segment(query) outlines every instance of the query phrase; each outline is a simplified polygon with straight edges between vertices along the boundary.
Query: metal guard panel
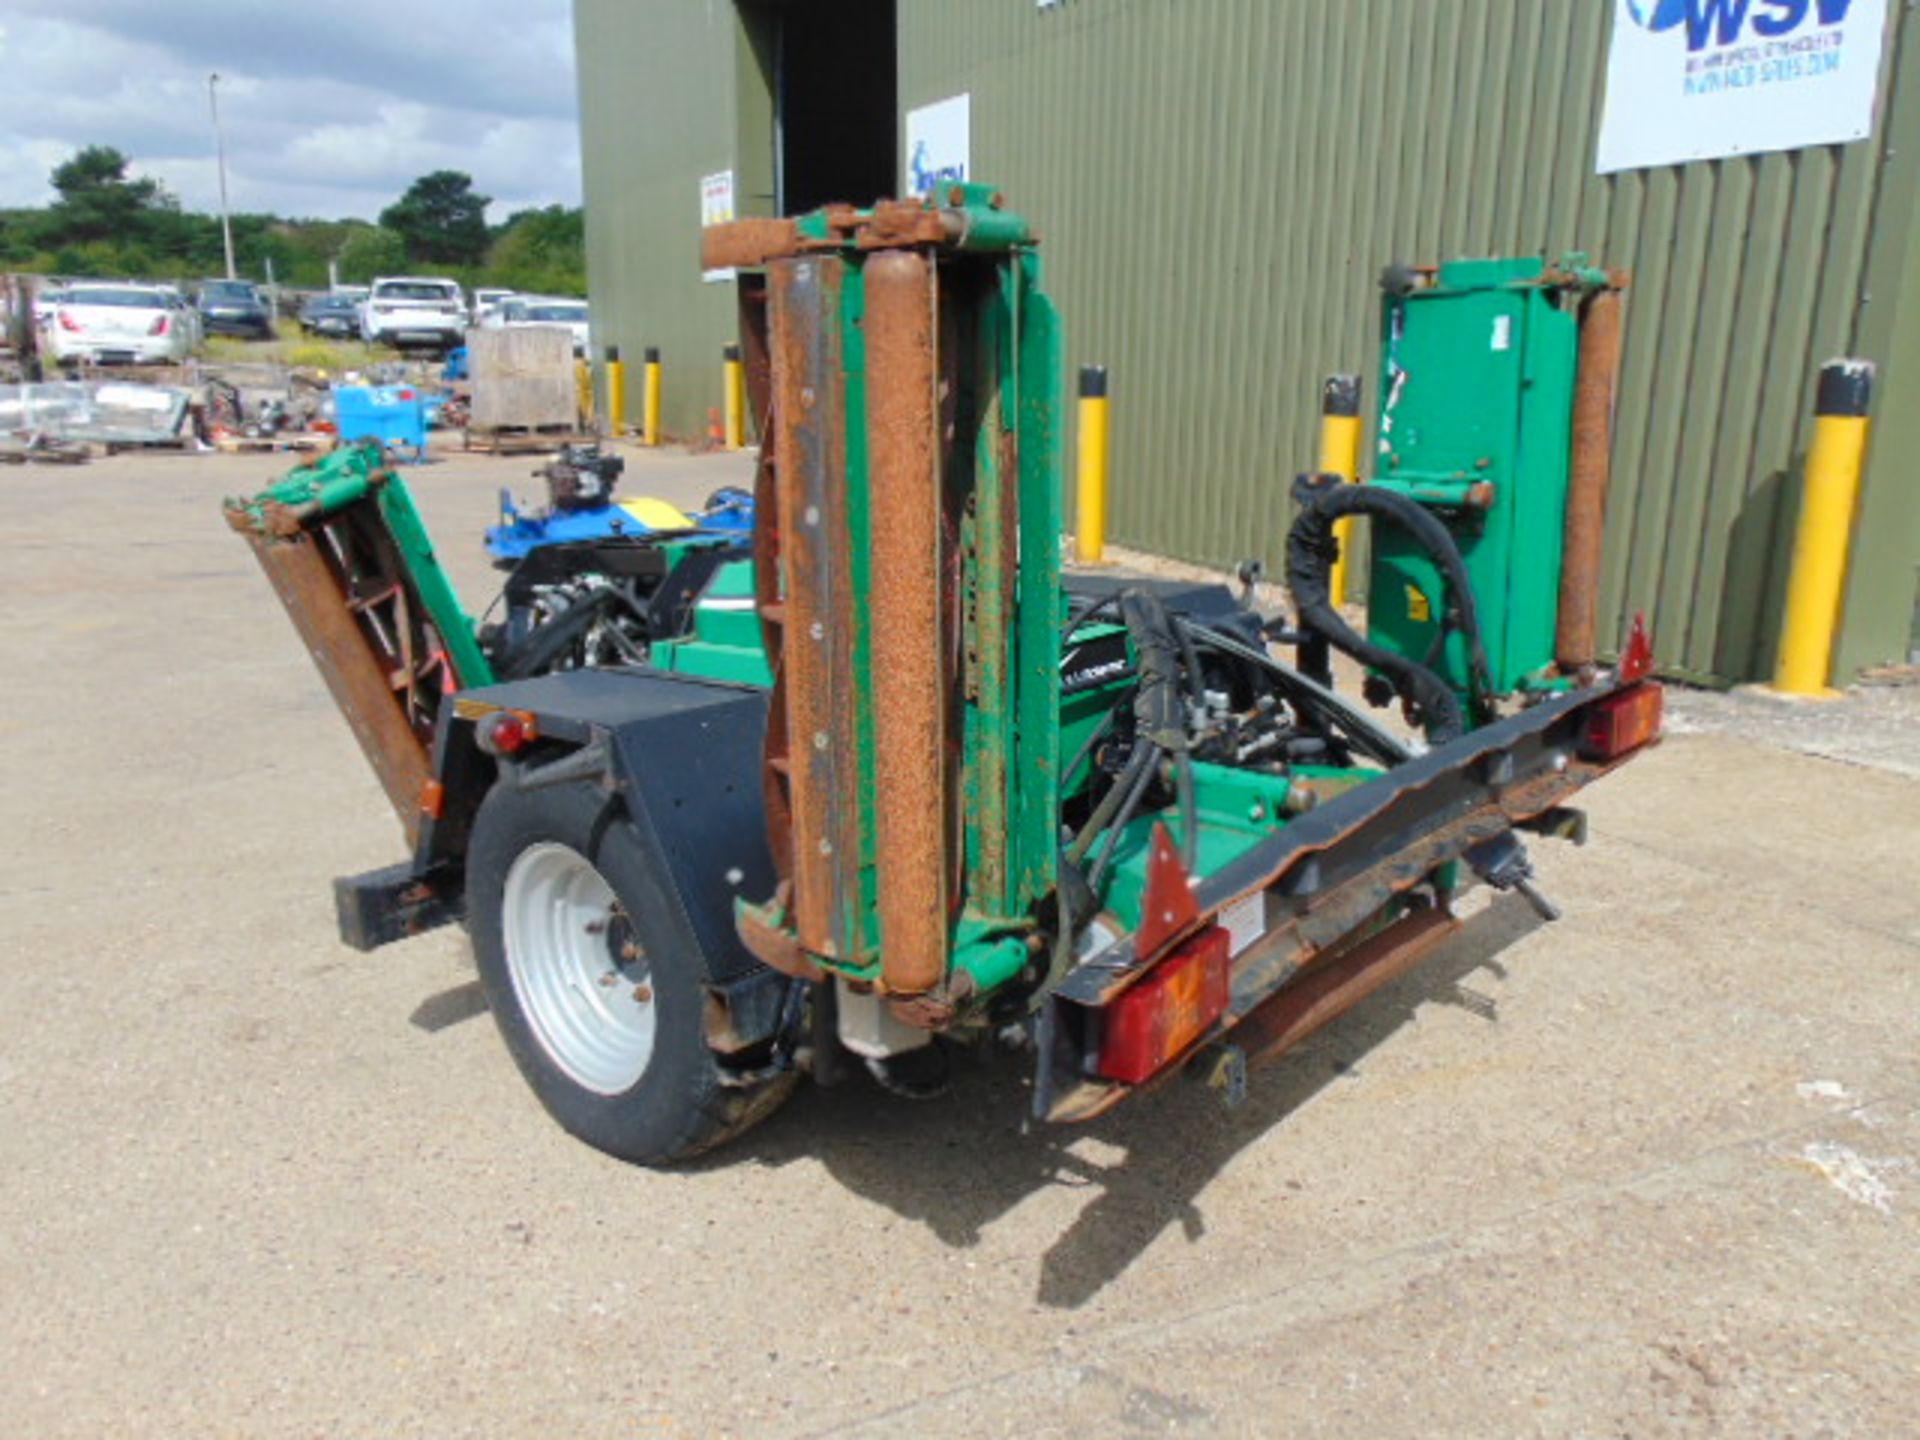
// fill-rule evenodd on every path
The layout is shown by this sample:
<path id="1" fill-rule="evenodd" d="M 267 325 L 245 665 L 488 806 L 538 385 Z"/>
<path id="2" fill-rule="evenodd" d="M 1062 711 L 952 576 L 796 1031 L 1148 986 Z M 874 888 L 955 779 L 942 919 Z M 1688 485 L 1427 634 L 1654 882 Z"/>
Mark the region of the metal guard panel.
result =
<path id="1" fill-rule="evenodd" d="M 584 743 L 604 737 L 610 744 L 613 786 L 624 798 L 650 856 L 657 860 L 663 891 L 678 904 L 673 926 L 691 938 L 710 977 L 722 982 L 760 968 L 736 935 L 733 912 L 736 896 L 759 902 L 772 895 L 775 881 L 758 778 L 769 696 L 761 689 L 640 669 L 604 669 L 560 672 L 465 693 L 461 698 L 532 712 L 542 734 Z"/>
<path id="2" fill-rule="evenodd" d="M 1574 729 L 1578 713 L 1613 690 L 1572 691 L 1441 746 L 1316 807 L 1195 886 L 1195 903 L 1202 919 L 1259 890 L 1279 890 L 1293 913 L 1272 917 L 1288 927 L 1312 924 L 1315 899 L 1376 864 L 1419 852 L 1421 838 L 1485 809 L 1520 818 L 1545 811 L 1602 772 L 1575 759 Z M 1148 966 L 1137 961 L 1131 934 L 1118 939 L 1067 977 L 1055 993 L 1058 999 L 1091 1007 L 1105 1004 Z M 1406 876 L 1405 889 L 1452 855 L 1442 855 Z M 1556 781 L 1536 799 L 1529 784 Z M 1509 828 L 1505 818 L 1494 829 Z"/>

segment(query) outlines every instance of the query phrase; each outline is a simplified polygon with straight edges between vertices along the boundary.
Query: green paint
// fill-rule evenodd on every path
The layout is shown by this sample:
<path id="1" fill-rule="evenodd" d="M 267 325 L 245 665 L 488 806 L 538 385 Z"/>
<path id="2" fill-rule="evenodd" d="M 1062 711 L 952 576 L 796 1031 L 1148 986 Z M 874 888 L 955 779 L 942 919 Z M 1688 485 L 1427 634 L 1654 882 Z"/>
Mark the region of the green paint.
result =
<path id="1" fill-rule="evenodd" d="M 1286 824 L 1285 804 L 1292 784 L 1289 778 L 1194 761 L 1195 800 L 1197 817 L 1195 874 L 1202 877 L 1225 866 Z M 1113 866 L 1100 899 L 1102 908 L 1115 916 L 1127 929 L 1137 928 L 1142 908 L 1152 836 L 1156 826 L 1163 824 L 1178 845 L 1184 820 L 1175 807 L 1138 817 L 1126 827 L 1116 848 Z"/>
<path id="2" fill-rule="evenodd" d="M 1370 482 L 1408 495 L 1435 509 L 1460 545 L 1474 589 L 1494 690 L 1507 694 L 1552 662 L 1569 463 L 1578 338 L 1577 318 L 1563 298 L 1576 294 L 1540 284 L 1545 267 L 1539 259 L 1454 261 L 1441 267 L 1435 285 L 1384 300 L 1379 450 Z M 1447 594 L 1435 564 L 1399 528 L 1382 524 L 1373 533 L 1368 605 L 1370 639 L 1410 658 L 1435 665 L 1463 696 L 1467 690 L 1467 656 L 1457 632 L 1440 641 Z M 1484 509 L 1468 503 L 1471 486 L 1491 485 L 1493 503 Z"/>
<path id="3" fill-rule="evenodd" d="M 492 669 L 476 640 L 473 623 L 461 606 L 450 579 L 437 560 L 430 537 L 401 476 L 385 466 L 382 449 L 375 441 L 342 447 L 308 465 L 297 467 L 273 485 L 244 503 L 255 524 L 265 529 L 264 506 L 284 506 L 300 514 L 332 515 L 372 495 L 402 558 L 402 574 L 416 602 L 423 608 L 445 643 L 449 658 L 464 687 L 491 684 L 494 679 Z"/>

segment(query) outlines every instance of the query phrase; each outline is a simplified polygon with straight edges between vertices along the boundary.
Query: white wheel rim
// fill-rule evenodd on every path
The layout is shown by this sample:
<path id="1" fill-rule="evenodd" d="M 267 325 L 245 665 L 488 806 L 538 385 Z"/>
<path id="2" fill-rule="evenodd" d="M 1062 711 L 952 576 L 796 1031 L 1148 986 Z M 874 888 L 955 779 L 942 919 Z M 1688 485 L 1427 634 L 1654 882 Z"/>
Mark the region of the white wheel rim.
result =
<path id="1" fill-rule="evenodd" d="M 641 1079 L 653 1054 L 657 1016 L 648 961 L 610 886 L 589 861 L 566 845 L 543 841 L 520 852 L 507 873 L 502 896 L 502 932 L 506 965 L 519 1004 L 537 1041 L 554 1064 L 585 1089 L 604 1095 L 622 1094 Z"/>

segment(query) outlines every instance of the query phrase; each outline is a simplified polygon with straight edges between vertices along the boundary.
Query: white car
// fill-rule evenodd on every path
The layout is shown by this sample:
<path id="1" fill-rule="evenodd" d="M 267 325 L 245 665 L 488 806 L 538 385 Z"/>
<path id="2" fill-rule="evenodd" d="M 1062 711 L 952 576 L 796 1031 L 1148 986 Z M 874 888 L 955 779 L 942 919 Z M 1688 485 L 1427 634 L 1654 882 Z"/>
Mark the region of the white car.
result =
<path id="1" fill-rule="evenodd" d="M 61 364 L 88 362 L 101 364 L 176 363 L 188 358 L 198 338 L 198 328 L 178 292 L 169 287 L 103 281 L 68 284 L 56 297 L 45 333 L 46 350 Z"/>
<path id="2" fill-rule="evenodd" d="M 442 277 L 385 277 L 373 279 L 367 299 L 360 305 L 360 327 L 362 339 L 370 343 L 387 343 L 398 347 L 431 345 L 446 349 L 461 344 L 469 316 L 463 293 L 457 281 Z"/>
<path id="3" fill-rule="evenodd" d="M 571 333 L 576 354 L 587 354 L 589 345 L 590 311 L 587 301 L 572 298 L 514 295 L 501 303 L 482 324 L 482 328 L 515 328 L 541 325 L 566 327 Z"/>
<path id="4" fill-rule="evenodd" d="M 488 317 L 504 302 L 516 296 L 516 292 L 505 288 L 475 287 L 473 303 L 473 317 L 475 325 L 485 325 Z"/>

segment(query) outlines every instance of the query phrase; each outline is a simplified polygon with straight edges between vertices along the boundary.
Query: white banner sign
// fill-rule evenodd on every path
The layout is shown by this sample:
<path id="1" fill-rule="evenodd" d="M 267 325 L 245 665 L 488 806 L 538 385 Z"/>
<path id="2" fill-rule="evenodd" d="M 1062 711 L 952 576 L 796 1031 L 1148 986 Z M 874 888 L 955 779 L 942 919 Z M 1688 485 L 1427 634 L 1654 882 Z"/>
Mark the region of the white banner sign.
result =
<path id="1" fill-rule="evenodd" d="M 1599 173 L 1864 139 L 1871 133 L 1888 0 L 1612 0 L 1615 10 L 1597 158 Z"/>
<path id="2" fill-rule="evenodd" d="M 734 176 L 731 169 L 702 177 L 700 182 L 701 196 L 701 222 L 702 228 L 734 220 Z M 710 282 L 731 281 L 736 272 L 731 268 L 703 270 L 703 280 Z"/>
<path id="3" fill-rule="evenodd" d="M 940 185 L 967 182 L 970 170 L 970 93 L 965 93 L 912 110 L 906 116 L 906 155 L 905 194 L 925 195 Z"/>

